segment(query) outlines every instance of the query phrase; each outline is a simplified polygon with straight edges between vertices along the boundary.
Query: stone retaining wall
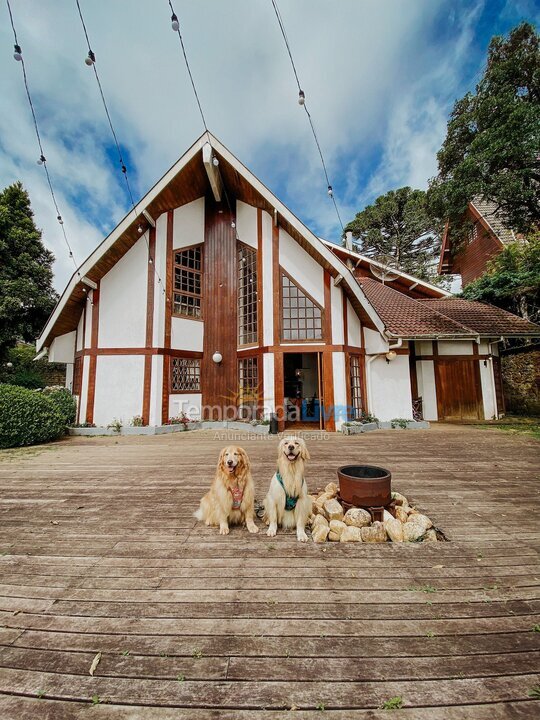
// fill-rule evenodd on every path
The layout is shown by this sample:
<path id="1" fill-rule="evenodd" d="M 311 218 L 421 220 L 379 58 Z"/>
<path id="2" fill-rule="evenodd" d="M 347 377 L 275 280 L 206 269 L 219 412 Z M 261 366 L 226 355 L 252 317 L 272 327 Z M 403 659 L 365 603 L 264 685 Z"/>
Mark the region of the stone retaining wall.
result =
<path id="1" fill-rule="evenodd" d="M 536 345 L 529 348 L 518 348 L 505 352 L 501 357 L 501 365 L 506 412 L 524 415 L 540 415 L 540 346 Z"/>

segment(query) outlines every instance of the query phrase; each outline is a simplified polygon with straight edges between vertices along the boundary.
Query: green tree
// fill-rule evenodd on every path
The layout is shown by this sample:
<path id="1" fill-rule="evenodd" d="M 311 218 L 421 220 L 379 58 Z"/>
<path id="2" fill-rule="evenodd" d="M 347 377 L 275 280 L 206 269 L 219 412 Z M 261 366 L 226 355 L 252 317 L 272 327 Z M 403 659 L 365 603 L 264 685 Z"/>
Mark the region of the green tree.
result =
<path id="1" fill-rule="evenodd" d="M 449 219 L 455 232 L 466 230 L 463 215 L 469 201 L 478 196 L 496 203 L 508 225 L 518 232 L 528 233 L 540 223 L 540 38 L 531 24 L 523 23 L 512 30 L 507 38 L 496 36 L 490 41 L 486 69 L 474 93 L 469 93 L 455 103 L 448 125 L 446 138 L 438 155 L 438 176 L 430 182 L 429 199 L 433 211 L 440 217 Z"/>
<path id="2" fill-rule="evenodd" d="M 4 359 L 9 348 L 14 346 L 18 339 L 33 341 L 39 333 L 58 299 L 52 285 L 53 274 L 52 269 L 54 255 L 44 247 L 41 238 L 41 231 L 36 228 L 28 194 L 23 188 L 22 183 L 17 182 L 4 189 L 0 194 L 0 360 Z"/>
<path id="3" fill-rule="evenodd" d="M 461 295 L 467 299 L 487 302 L 519 315 L 533 322 L 540 322 L 540 233 L 536 233 L 526 241 L 513 243 L 509 245 L 489 263 L 488 271 L 479 278 L 467 285 Z"/>
<path id="4" fill-rule="evenodd" d="M 352 231 L 359 252 L 369 257 L 384 255 L 392 257 L 400 269 L 422 279 L 439 282 L 443 280 L 436 275 L 435 258 L 439 256 L 440 242 L 440 232 L 428 213 L 426 193 L 421 190 L 413 190 L 408 186 L 389 192 L 377 198 L 373 204 L 368 206 L 356 215 L 355 219 L 348 224 L 345 230 Z"/>

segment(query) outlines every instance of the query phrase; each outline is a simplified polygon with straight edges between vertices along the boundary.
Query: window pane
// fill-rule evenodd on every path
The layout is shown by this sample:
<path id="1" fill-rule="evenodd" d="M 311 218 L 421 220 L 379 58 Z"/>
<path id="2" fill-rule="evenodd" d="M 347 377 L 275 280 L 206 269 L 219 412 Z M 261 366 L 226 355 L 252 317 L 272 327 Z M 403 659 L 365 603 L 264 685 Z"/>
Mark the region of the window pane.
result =
<path id="1" fill-rule="evenodd" d="M 238 242 L 237 258 L 238 278 L 238 344 L 242 345 L 256 343 L 258 339 L 258 320 L 257 313 L 258 309 L 257 296 L 257 251 Z"/>
<path id="2" fill-rule="evenodd" d="M 180 358 L 176 357 L 171 359 L 171 392 L 200 392 L 200 359 L 190 358 Z"/>
<path id="3" fill-rule="evenodd" d="M 282 317 L 283 339 L 288 340 L 309 340 L 322 339 L 321 309 L 317 306 L 283 273 L 282 278 Z"/>

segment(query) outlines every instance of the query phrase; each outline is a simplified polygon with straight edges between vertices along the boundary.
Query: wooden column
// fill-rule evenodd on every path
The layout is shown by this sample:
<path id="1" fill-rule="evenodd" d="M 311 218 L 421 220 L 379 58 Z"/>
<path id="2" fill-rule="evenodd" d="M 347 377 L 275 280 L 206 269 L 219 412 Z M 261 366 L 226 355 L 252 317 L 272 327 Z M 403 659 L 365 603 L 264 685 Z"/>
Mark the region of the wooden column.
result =
<path id="1" fill-rule="evenodd" d="M 148 263 L 147 282 L 147 302 L 146 325 L 146 339 L 145 346 L 147 350 L 151 349 L 153 345 L 154 294 L 155 290 L 155 255 L 156 233 L 155 227 L 151 227 L 149 231 Z M 145 357 L 143 395 L 142 412 L 143 424 L 148 426 L 150 415 L 151 380 L 152 370 L 152 357 L 150 353 L 146 353 Z"/>
<path id="2" fill-rule="evenodd" d="M 95 352 L 90 354 L 89 363 L 89 372 L 87 396 L 86 417 L 86 423 L 94 423 L 94 413 L 95 391 L 97 357 Z M 100 296 L 99 287 L 99 280 L 97 283 L 98 287 L 92 291 L 92 312 L 91 331 L 90 350 L 97 350 L 98 344 L 99 314 L 99 300 Z"/>
<path id="3" fill-rule="evenodd" d="M 170 354 L 166 351 L 171 348 L 172 313 L 173 301 L 173 236 L 174 210 L 169 210 L 167 214 L 166 249 L 165 307 L 164 330 L 163 378 L 162 387 L 162 423 L 165 424 L 169 416 L 169 386 L 170 364 Z"/>
<path id="4" fill-rule="evenodd" d="M 325 420 L 325 429 L 332 432 L 335 431 L 335 421 L 333 375 L 333 359 L 332 350 L 325 350 L 323 353 L 323 397 L 324 405 L 323 409 Z M 327 345 L 332 345 L 331 292 L 331 287 L 332 277 L 328 271 L 324 271 L 324 309 L 323 326 L 324 340 Z"/>

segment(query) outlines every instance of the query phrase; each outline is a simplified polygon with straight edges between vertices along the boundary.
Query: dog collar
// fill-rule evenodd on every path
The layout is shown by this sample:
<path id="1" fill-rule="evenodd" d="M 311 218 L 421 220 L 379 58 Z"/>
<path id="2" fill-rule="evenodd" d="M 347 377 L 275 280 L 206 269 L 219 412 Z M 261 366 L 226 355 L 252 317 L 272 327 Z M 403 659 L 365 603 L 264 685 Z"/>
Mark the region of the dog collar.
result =
<path id="1" fill-rule="evenodd" d="M 284 483 L 279 471 L 277 471 L 276 474 L 277 479 L 283 489 L 285 493 L 285 510 L 290 511 L 294 510 L 296 506 L 299 496 L 292 496 L 288 495 L 287 491 L 286 491 Z"/>
<path id="2" fill-rule="evenodd" d="M 228 488 L 231 493 L 233 501 L 232 508 L 235 509 L 239 509 L 241 505 L 243 497 L 243 489 L 238 487 L 234 488 Z"/>

